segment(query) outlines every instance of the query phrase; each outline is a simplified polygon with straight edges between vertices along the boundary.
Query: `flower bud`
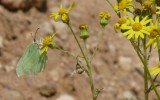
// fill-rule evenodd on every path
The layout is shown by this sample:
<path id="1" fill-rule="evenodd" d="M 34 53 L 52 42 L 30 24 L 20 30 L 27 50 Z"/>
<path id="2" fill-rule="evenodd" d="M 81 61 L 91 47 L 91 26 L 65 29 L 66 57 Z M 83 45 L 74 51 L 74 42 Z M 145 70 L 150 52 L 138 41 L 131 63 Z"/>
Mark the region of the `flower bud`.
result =
<path id="1" fill-rule="evenodd" d="M 105 17 L 103 17 L 102 19 L 101 17 L 100 23 L 102 27 L 105 27 L 108 23 L 108 19 L 107 21 Z"/>
<path id="2" fill-rule="evenodd" d="M 135 8 L 134 13 L 134 14 L 139 15 L 141 15 L 141 9 L 137 8 Z"/>
<path id="3" fill-rule="evenodd" d="M 68 14 L 63 14 L 62 17 L 63 24 L 64 23 L 68 24 L 69 22 L 69 18 Z"/>
<path id="4" fill-rule="evenodd" d="M 80 32 L 80 38 L 85 39 L 87 39 L 89 37 L 88 26 L 85 24 L 83 24 L 79 26 Z"/>
<path id="5" fill-rule="evenodd" d="M 102 27 L 104 27 L 108 24 L 108 20 L 109 20 L 111 16 L 108 12 L 104 11 L 99 14 L 100 19 L 100 23 Z"/>
<path id="6" fill-rule="evenodd" d="M 56 47 L 56 45 L 53 41 L 53 43 L 48 46 L 52 49 L 55 49 Z"/>
<path id="7" fill-rule="evenodd" d="M 152 2 L 150 1 L 145 1 L 142 6 L 142 9 L 145 10 L 150 10 L 152 5 Z"/>

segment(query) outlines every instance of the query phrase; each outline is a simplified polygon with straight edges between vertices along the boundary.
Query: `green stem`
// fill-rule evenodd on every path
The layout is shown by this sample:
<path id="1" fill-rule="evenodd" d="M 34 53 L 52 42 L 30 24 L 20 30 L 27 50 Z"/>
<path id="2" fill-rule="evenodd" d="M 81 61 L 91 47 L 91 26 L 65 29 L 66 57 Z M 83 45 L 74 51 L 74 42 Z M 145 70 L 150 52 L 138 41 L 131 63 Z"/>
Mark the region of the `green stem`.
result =
<path id="1" fill-rule="evenodd" d="M 155 86 L 156 88 L 160 86 L 160 84 L 156 84 Z M 153 90 L 152 86 L 151 89 L 147 91 L 150 92 L 152 90 Z"/>
<path id="2" fill-rule="evenodd" d="M 89 49 L 88 51 L 87 44 L 87 39 L 84 39 L 84 42 L 85 54 L 87 57 L 88 60 Z"/>
<path id="3" fill-rule="evenodd" d="M 147 65 L 147 56 L 146 56 L 146 59 L 143 60 L 143 59 L 140 53 L 139 53 L 139 49 L 138 50 L 134 43 L 133 43 L 133 41 L 130 41 L 133 47 L 134 47 L 134 49 L 136 52 L 141 61 L 143 64 L 144 65 L 144 70 L 146 71 L 149 77 L 149 80 L 150 80 L 151 84 L 153 86 L 153 89 L 158 99 L 158 100 L 160 100 L 160 97 L 156 89 L 155 85 L 154 85 L 154 81 L 152 80 L 152 77 L 151 77 L 150 73 L 146 65 Z M 147 95 L 145 95 L 146 97 L 147 98 Z M 143 56 L 145 58 L 145 56 Z M 146 55 L 146 54 L 143 54 Z M 145 48 L 146 49 L 146 48 Z M 146 86 L 145 86 L 146 87 Z M 146 91 L 145 91 L 146 92 Z M 146 94 L 146 93 L 145 94 Z M 147 99 L 146 100 L 147 100 Z"/>
<path id="4" fill-rule="evenodd" d="M 159 62 L 160 60 L 160 43 L 158 41 L 158 52 Z"/>
<path id="5" fill-rule="evenodd" d="M 145 62 L 144 65 L 145 74 L 149 74 L 145 76 L 147 77 L 144 78 L 147 78 L 146 80 L 147 82 L 146 86 L 147 85 L 145 89 L 146 89 L 145 92 L 146 95 L 148 95 L 148 91 L 147 93 L 148 87 L 148 75 L 149 77 L 149 81 L 150 79 L 151 84 L 153 87 L 153 89 L 158 99 L 159 100 L 160 100 L 160 97 L 157 90 L 151 75 L 147 66 L 147 54 L 146 41 L 146 37 L 144 40 L 144 53 L 145 51 L 144 62 Z M 147 98 L 147 100 L 148 100 L 148 99 Z"/>
<path id="6" fill-rule="evenodd" d="M 57 47 L 56 49 L 67 54 L 68 55 L 73 57 L 74 58 L 78 58 L 76 56 L 68 51 L 64 50 L 63 48 L 59 48 Z"/>
<path id="7" fill-rule="evenodd" d="M 159 100 L 160 100 L 160 97 L 157 90 L 153 80 L 151 75 L 148 69 L 149 68 L 146 68 L 147 70 L 148 75 L 151 82 L 151 84 L 153 87 L 153 89 L 158 99 Z"/>
<path id="8" fill-rule="evenodd" d="M 149 61 L 151 54 L 152 48 L 152 44 L 149 49 L 149 54 L 147 60 Z"/>
<path id="9" fill-rule="evenodd" d="M 95 91 L 94 86 L 92 74 L 92 70 L 89 62 L 80 44 L 71 26 L 69 25 L 71 24 L 67 24 L 73 35 L 77 43 L 84 58 L 86 62 L 88 69 L 87 74 L 89 78 L 89 81 L 92 94 L 92 99 L 95 100 L 96 100 L 95 93 L 94 89 Z"/>
<path id="10" fill-rule="evenodd" d="M 144 64 L 144 62 L 140 52 L 137 47 L 134 43 L 133 41 L 130 41 L 132 45 L 134 48 L 134 49 L 136 52 L 142 63 Z"/>
<path id="11" fill-rule="evenodd" d="M 90 63 L 92 61 L 97 51 L 102 40 L 104 35 L 104 28 L 102 28 L 102 31 L 99 35 L 97 44 L 94 50 L 92 56 L 91 54 Z"/>
<path id="12" fill-rule="evenodd" d="M 143 41 L 144 57 L 143 55 L 144 59 L 144 86 L 145 92 L 144 90 L 145 96 L 145 100 L 148 100 L 148 92 L 146 92 L 148 89 L 148 79 L 147 70 L 148 68 L 147 63 L 148 59 L 147 61 L 147 55 L 146 42 L 146 35 Z"/>
<path id="13" fill-rule="evenodd" d="M 114 10 L 114 6 L 112 4 L 109 0 L 106 0 L 108 3 L 112 8 L 118 16 L 120 18 L 121 17 L 120 13 L 118 13 Z"/>
<path id="14" fill-rule="evenodd" d="M 149 93 L 152 89 L 152 85 L 151 84 L 147 92 Z M 158 76 L 157 74 L 153 80 L 155 82 Z"/>

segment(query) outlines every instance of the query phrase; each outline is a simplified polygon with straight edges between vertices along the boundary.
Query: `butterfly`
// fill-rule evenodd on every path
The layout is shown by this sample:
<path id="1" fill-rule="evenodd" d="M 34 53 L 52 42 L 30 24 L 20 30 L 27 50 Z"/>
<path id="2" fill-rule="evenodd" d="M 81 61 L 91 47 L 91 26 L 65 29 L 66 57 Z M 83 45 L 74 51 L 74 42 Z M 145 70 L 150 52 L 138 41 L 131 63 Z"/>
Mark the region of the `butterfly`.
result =
<path id="1" fill-rule="evenodd" d="M 25 75 L 28 76 L 32 76 L 36 75 L 42 71 L 43 71 L 46 65 L 48 58 L 47 54 L 46 53 L 40 54 L 40 47 L 38 43 L 36 41 L 36 32 L 35 34 L 33 43 L 29 44 L 22 55 L 22 56 L 19 60 L 17 64 L 16 71 L 18 77 Z"/>

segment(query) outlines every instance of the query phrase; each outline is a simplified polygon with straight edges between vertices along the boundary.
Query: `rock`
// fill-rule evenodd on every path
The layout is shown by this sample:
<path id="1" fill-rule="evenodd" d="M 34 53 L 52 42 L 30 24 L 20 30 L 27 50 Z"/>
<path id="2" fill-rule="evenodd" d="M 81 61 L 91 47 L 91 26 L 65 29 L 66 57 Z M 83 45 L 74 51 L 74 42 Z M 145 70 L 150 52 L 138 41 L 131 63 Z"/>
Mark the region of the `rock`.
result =
<path id="1" fill-rule="evenodd" d="M 0 63 L 0 69 L 4 68 L 1 66 L 3 66 L 1 62 Z"/>
<path id="2" fill-rule="evenodd" d="M 55 30 L 53 25 L 51 25 L 53 24 L 49 22 L 45 22 L 43 23 L 38 27 L 40 28 L 38 32 L 41 34 L 52 34 Z"/>
<path id="3" fill-rule="evenodd" d="M 15 0 L 17 1 L 13 0 L 1 0 L 0 4 L 4 6 L 6 8 L 11 11 L 24 10 L 24 11 L 28 10 L 32 7 L 35 7 L 41 11 L 46 10 L 46 0 Z"/>
<path id="4" fill-rule="evenodd" d="M 39 86 L 40 95 L 47 97 L 51 97 L 55 95 L 57 92 L 57 90 L 55 84 L 51 83 L 47 84 L 46 84 L 40 87 Z"/>
<path id="5" fill-rule="evenodd" d="M 55 81 L 55 82 L 59 80 L 60 76 L 60 75 L 58 71 L 54 69 L 55 70 L 51 70 L 49 73 L 49 74 L 53 81 Z"/>
<path id="6" fill-rule="evenodd" d="M 137 100 L 135 95 L 130 91 L 125 91 L 123 94 L 124 100 Z"/>
<path id="7" fill-rule="evenodd" d="M 121 56 L 120 58 L 119 56 L 118 63 L 119 67 L 123 70 L 126 71 L 130 71 L 131 69 L 131 67 L 132 59 L 128 57 L 125 57 Z"/>
<path id="8" fill-rule="evenodd" d="M 24 0 L 15 0 L 17 1 L 13 0 L 1 0 L 1 4 L 6 8 L 10 9 L 11 10 L 15 10 L 21 7 L 19 6 L 22 5 L 23 1 L 26 1 Z"/>
<path id="9" fill-rule="evenodd" d="M 0 48 L 3 48 L 4 44 L 3 46 L 3 39 L 1 35 L 0 38 Z"/>
<path id="10" fill-rule="evenodd" d="M 130 82 L 131 86 L 132 92 L 137 93 L 139 92 L 137 91 L 141 91 L 142 87 L 139 85 L 138 84 L 138 83 L 133 80 L 132 82 L 131 80 L 131 84 Z"/>
<path id="11" fill-rule="evenodd" d="M 22 96 L 23 95 L 18 92 L 13 90 L 3 89 L 0 91 L 1 92 L 0 96 L 1 100 L 24 100 L 24 97 Z"/>
<path id="12" fill-rule="evenodd" d="M 107 92 L 113 94 L 113 95 L 117 95 L 118 91 L 115 86 L 111 86 L 106 88 Z"/>
<path id="13" fill-rule="evenodd" d="M 55 100 L 75 100 L 74 97 L 67 94 L 64 94 L 62 95 Z"/>
<path id="14" fill-rule="evenodd" d="M 110 51 L 112 52 L 116 52 L 116 48 L 117 50 L 116 46 L 112 45 L 114 44 L 109 44 L 109 46 L 108 46 Z"/>

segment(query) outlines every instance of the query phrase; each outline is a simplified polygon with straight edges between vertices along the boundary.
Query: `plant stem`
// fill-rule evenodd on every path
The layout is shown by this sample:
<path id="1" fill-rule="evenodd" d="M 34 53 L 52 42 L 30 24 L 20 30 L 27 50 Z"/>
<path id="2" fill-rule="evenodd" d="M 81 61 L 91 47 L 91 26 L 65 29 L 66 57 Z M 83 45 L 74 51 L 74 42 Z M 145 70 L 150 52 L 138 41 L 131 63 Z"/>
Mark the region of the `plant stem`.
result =
<path id="1" fill-rule="evenodd" d="M 76 35 L 73 30 L 71 26 L 69 25 L 71 24 L 67 24 L 73 35 L 77 43 L 84 58 L 86 62 L 88 69 L 87 74 L 89 78 L 89 81 L 92 94 L 92 99 L 95 100 L 96 100 L 95 93 L 95 92 L 94 89 L 95 91 L 94 86 L 92 74 L 92 70 L 89 62 L 80 44 L 76 36 Z"/>
<path id="2" fill-rule="evenodd" d="M 149 79 L 151 83 L 151 84 L 153 87 L 155 93 L 158 99 L 159 100 L 160 100 L 160 97 L 156 88 L 153 80 L 151 75 L 147 66 L 147 52 L 146 43 L 146 39 L 145 37 L 143 44 L 144 42 L 143 46 L 144 44 L 144 50 L 145 54 L 144 59 L 144 66 L 145 74 L 149 74 L 144 77 L 147 78 L 146 81 L 147 83 L 144 83 L 147 85 L 145 89 L 146 89 L 145 92 L 146 97 L 148 94 L 147 90 L 148 90 L 148 77 L 149 75 Z M 147 100 L 148 100 L 148 99 L 147 98 Z"/>
<path id="3" fill-rule="evenodd" d="M 99 47 L 99 45 L 101 42 L 104 35 L 104 28 L 102 28 L 102 31 L 99 35 L 97 44 L 94 50 L 92 56 L 91 54 L 90 63 L 92 61 Z"/>
<path id="4" fill-rule="evenodd" d="M 147 63 L 148 59 L 147 61 L 147 55 L 146 42 L 146 35 L 143 41 L 142 39 L 143 43 L 144 54 L 143 58 L 144 56 L 144 86 L 145 92 L 144 90 L 145 96 L 145 100 L 148 100 L 148 92 L 146 92 L 148 89 L 148 77 L 147 72 L 148 66 L 147 68 Z"/>
<path id="5" fill-rule="evenodd" d="M 151 84 L 147 92 L 149 93 L 151 91 L 152 87 L 152 86 Z M 157 74 L 153 80 L 155 82 L 158 76 Z"/>
<path id="6" fill-rule="evenodd" d="M 68 51 L 64 50 L 63 48 L 59 48 L 57 47 L 56 49 L 67 54 L 68 55 L 73 57 L 74 58 L 78 58 L 76 56 Z"/>
<path id="7" fill-rule="evenodd" d="M 149 68 L 145 68 L 147 69 L 147 71 L 149 78 L 150 81 L 152 86 L 153 86 L 153 89 L 158 99 L 159 100 L 160 100 L 160 97 L 157 90 L 153 80 L 151 75 L 148 69 Z"/>
<path id="8" fill-rule="evenodd" d="M 85 54 L 87 57 L 88 60 L 89 49 L 87 47 L 87 39 L 84 39 L 84 42 Z"/>
<path id="9" fill-rule="evenodd" d="M 116 10 L 114 10 L 114 6 L 112 4 L 109 0 L 106 0 L 108 3 L 112 8 L 115 12 L 119 18 L 121 17 L 120 13 L 117 13 Z"/>
<path id="10" fill-rule="evenodd" d="M 146 56 L 146 59 L 144 59 L 146 54 L 144 54 L 143 58 L 142 58 L 141 54 L 138 48 L 137 48 L 137 46 L 135 45 L 133 41 L 130 41 L 132 45 L 134 47 L 134 49 L 136 51 L 137 54 L 144 66 L 144 70 L 146 71 L 149 77 L 149 80 L 150 80 L 152 86 L 153 86 L 153 89 L 158 99 L 158 100 L 160 100 L 160 97 L 157 91 L 155 85 L 154 85 L 154 81 L 152 80 L 152 77 L 151 77 L 150 73 L 146 65 L 147 65 L 147 56 Z M 147 98 L 147 95 L 145 95 L 146 97 Z M 147 99 L 144 99 L 147 100 Z M 148 88 L 148 86 L 147 87 Z M 146 48 L 145 49 L 146 49 Z M 148 77 L 147 77 L 148 78 Z M 145 84 L 145 83 L 144 83 Z M 146 91 L 145 91 L 146 92 Z M 146 93 L 145 93 L 146 94 Z"/>
<path id="11" fill-rule="evenodd" d="M 140 52 L 137 47 L 133 42 L 134 41 L 130 41 L 132 45 L 134 48 L 134 49 L 136 52 L 142 63 L 144 64 L 144 62 Z"/>
<path id="12" fill-rule="evenodd" d="M 147 54 L 146 41 L 146 35 L 143 42 L 144 50 L 144 54 L 145 52 L 144 57 L 144 70 L 145 78 L 144 76 L 145 80 L 145 84 L 144 82 L 145 86 L 145 98 L 146 96 L 145 100 L 148 100 L 148 91 L 147 93 L 148 87 L 148 77 L 149 75 L 149 79 L 151 83 L 151 85 L 152 85 L 156 95 L 157 95 L 158 100 L 160 100 L 160 97 L 157 91 L 153 80 L 147 66 Z M 147 74 L 148 74 L 148 75 L 147 76 Z"/>

